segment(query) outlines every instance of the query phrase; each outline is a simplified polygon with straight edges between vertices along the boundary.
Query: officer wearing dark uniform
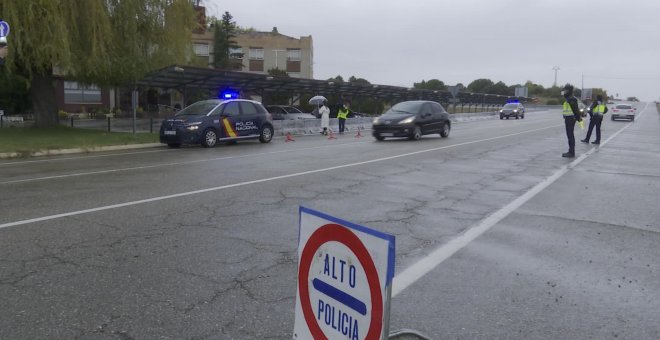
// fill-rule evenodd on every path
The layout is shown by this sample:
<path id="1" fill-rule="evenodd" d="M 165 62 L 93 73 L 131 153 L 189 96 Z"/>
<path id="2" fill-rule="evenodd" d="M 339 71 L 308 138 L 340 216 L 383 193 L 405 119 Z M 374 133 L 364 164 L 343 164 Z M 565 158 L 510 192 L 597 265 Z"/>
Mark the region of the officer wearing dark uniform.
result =
<path id="1" fill-rule="evenodd" d="M 608 112 L 608 107 L 604 104 L 602 95 L 597 95 L 597 100 L 593 102 L 589 110 L 590 119 L 588 131 L 586 137 L 581 142 L 585 143 L 589 143 L 590 138 L 594 127 L 596 128 L 596 138 L 593 144 L 600 144 L 601 134 L 601 126 L 604 114 Z"/>
<path id="2" fill-rule="evenodd" d="M 562 154 L 562 157 L 568 157 L 570 158 L 575 157 L 575 144 L 574 129 L 576 121 L 578 122 L 582 121 L 581 113 L 580 113 L 577 100 L 573 95 L 573 91 L 574 87 L 570 84 L 566 84 L 563 88 L 561 92 L 565 99 L 562 108 L 562 114 L 564 119 L 569 148 L 568 152 Z"/>

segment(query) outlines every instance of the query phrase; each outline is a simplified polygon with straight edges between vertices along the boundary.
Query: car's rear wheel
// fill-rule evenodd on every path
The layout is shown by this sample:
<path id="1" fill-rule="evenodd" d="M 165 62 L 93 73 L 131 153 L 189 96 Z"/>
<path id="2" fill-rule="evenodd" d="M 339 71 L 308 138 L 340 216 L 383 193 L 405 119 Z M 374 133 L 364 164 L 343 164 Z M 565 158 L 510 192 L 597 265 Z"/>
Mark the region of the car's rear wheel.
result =
<path id="1" fill-rule="evenodd" d="M 516 115 L 515 118 L 518 119 L 519 119 L 519 115 Z"/>
<path id="2" fill-rule="evenodd" d="M 272 140 L 273 134 L 273 128 L 268 125 L 264 125 L 266 126 L 263 126 L 260 132 L 259 141 L 262 143 L 268 143 Z"/>
<path id="3" fill-rule="evenodd" d="M 521 116 L 521 119 L 524 119 L 525 117 L 525 116 L 523 113 Z"/>
<path id="4" fill-rule="evenodd" d="M 415 127 L 409 138 L 409 139 L 414 140 L 420 140 L 422 136 L 422 132 L 420 126 L 415 126 Z"/>
<path id="5" fill-rule="evenodd" d="M 614 116 L 611 116 L 611 120 L 614 121 L 615 121 L 615 120 Z"/>
<path id="6" fill-rule="evenodd" d="M 450 130 L 450 126 L 448 122 L 445 122 L 442 129 L 440 133 L 441 137 L 445 138 L 449 136 Z"/>
<path id="7" fill-rule="evenodd" d="M 206 148 L 214 147 L 217 143 L 217 134 L 215 130 L 213 129 L 208 129 L 203 132 L 202 146 Z"/>
<path id="8" fill-rule="evenodd" d="M 503 120 L 504 116 L 503 118 L 503 115 L 500 115 L 500 120 Z"/>

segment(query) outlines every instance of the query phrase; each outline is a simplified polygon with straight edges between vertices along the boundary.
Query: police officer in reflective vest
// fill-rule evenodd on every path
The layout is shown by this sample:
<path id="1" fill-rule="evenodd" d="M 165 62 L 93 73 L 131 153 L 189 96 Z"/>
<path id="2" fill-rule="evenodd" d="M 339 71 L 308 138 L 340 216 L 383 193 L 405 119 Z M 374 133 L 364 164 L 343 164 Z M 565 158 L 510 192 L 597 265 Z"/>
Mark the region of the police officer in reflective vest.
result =
<path id="1" fill-rule="evenodd" d="M 343 134 L 345 127 L 345 123 L 349 113 L 349 104 L 345 103 L 344 103 L 342 107 L 338 110 L 337 116 L 339 125 L 339 134 Z"/>
<path id="2" fill-rule="evenodd" d="M 575 157 L 575 144 L 574 129 L 576 121 L 578 122 L 582 121 L 581 113 L 580 113 L 577 100 L 573 95 L 573 86 L 570 84 L 566 84 L 563 88 L 561 92 L 565 99 L 562 108 L 562 112 L 565 124 L 566 133 L 568 141 L 569 148 L 568 152 L 562 154 L 562 157 L 568 157 L 570 158 Z"/>
<path id="3" fill-rule="evenodd" d="M 603 102 L 603 98 L 601 94 L 597 95 L 597 100 L 593 102 L 589 110 L 590 118 L 589 126 L 586 138 L 580 141 L 584 143 L 589 143 L 593 128 L 596 127 L 596 139 L 591 143 L 596 144 L 600 144 L 601 134 L 601 126 L 604 114 L 608 112 L 608 108 Z"/>

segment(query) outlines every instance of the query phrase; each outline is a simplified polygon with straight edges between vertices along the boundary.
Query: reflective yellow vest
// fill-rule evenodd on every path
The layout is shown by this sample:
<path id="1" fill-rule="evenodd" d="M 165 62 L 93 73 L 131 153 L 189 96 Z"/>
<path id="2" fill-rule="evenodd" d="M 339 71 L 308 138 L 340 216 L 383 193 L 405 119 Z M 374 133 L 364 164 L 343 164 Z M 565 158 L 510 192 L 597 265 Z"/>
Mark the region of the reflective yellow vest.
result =
<path id="1" fill-rule="evenodd" d="M 563 116 L 573 116 L 574 114 L 569 103 L 566 100 L 563 105 L 563 110 L 562 112 Z"/>
<path id="2" fill-rule="evenodd" d="M 342 119 L 347 119 L 347 118 L 349 111 L 350 110 L 346 109 L 343 108 L 338 110 L 337 118 Z"/>
<path id="3" fill-rule="evenodd" d="M 599 104 L 601 105 L 596 105 L 593 110 L 593 114 L 599 115 L 604 114 L 605 110 L 605 105 L 603 104 Z"/>

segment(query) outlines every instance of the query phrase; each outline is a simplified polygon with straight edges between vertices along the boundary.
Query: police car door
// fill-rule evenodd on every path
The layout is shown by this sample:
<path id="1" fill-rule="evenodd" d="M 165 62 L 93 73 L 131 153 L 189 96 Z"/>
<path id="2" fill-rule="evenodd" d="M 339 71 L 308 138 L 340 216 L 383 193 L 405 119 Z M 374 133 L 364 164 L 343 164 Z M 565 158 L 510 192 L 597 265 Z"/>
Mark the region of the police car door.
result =
<path id="1" fill-rule="evenodd" d="M 237 133 L 242 137 L 246 137 L 255 136 L 259 135 L 259 127 L 261 122 L 260 119 L 264 115 L 259 113 L 259 112 L 253 103 L 248 101 L 240 101 L 239 104 L 241 113 L 238 120 L 235 125 Z"/>
<path id="2" fill-rule="evenodd" d="M 221 131 L 220 136 L 222 140 L 239 138 L 240 136 L 236 130 L 236 124 L 240 119 L 240 110 L 239 105 L 237 101 L 229 101 L 224 103 L 221 107 L 220 118 L 220 129 Z"/>

